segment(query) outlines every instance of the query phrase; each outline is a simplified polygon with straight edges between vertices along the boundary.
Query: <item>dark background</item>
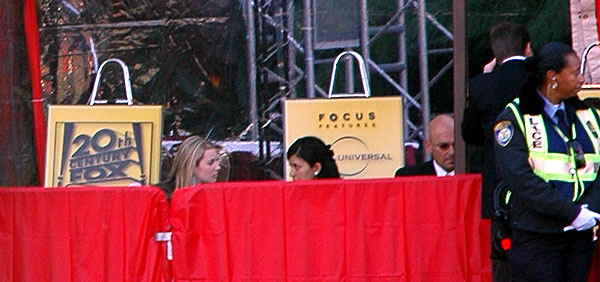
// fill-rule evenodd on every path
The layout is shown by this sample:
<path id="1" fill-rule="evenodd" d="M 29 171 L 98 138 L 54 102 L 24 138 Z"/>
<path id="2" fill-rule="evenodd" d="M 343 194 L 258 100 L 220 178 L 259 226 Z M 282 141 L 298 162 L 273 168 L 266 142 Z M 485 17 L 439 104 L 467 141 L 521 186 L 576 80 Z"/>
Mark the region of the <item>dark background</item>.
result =
<path id="1" fill-rule="evenodd" d="M 139 102 L 168 106 L 165 124 L 166 130 L 177 111 L 183 116 L 183 125 L 188 132 L 199 134 L 214 134 L 213 139 L 226 139 L 239 134 L 247 124 L 247 97 L 245 71 L 245 41 L 241 5 L 238 1 L 193 1 L 193 5 L 185 1 L 140 1 L 140 3 L 170 3 L 160 9 L 133 9 L 135 1 L 124 2 L 88 1 L 112 6 L 113 10 L 93 9 L 100 14 L 94 15 L 84 14 L 77 18 L 62 18 L 45 11 L 53 11 L 50 6 L 58 2 L 40 0 L 40 15 L 43 61 L 47 66 L 44 78 L 51 88 L 44 88 L 45 97 L 52 103 L 78 104 L 85 100 L 89 92 L 90 77 L 85 77 L 75 89 L 80 92 L 63 92 L 59 95 L 48 96 L 59 89 L 58 60 L 60 47 L 49 33 L 48 28 L 65 22 L 52 22 L 59 19 L 81 24 L 87 21 L 112 22 L 144 19 L 226 17 L 226 22 L 193 25 L 187 24 L 165 26 L 160 30 L 146 32 L 137 49 L 125 51 L 114 40 L 107 48 L 108 52 L 127 52 L 128 64 L 133 67 L 132 78 Z M 29 79 L 23 32 L 22 0 L 0 0 L 0 91 L 0 186 L 39 185 L 35 169 L 31 115 L 31 83 Z M 535 47 L 550 41 L 571 42 L 568 1 L 560 0 L 545 1 L 517 0 L 492 1 L 486 0 L 469 0 L 468 5 L 468 78 L 480 73 L 483 65 L 493 57 L 488 44 L 488 30 L 493 24 L 504 20 L 527 24 Z M 448 72 L 430 91 L 432 112 L 452 112 L 452 73 Z M 407 19 L 408 37 L 409 91 L 418 91 L 416 14 L 408 14 Z M 369 4 L 370 25 L 382 25 L 394 14 L 395 0 L 371 0 Z M 452 2 L 444 0 L 427 1 L 427 10 L 452 31 Z M 370 54 L 375 61 L 391 61 L 389 56 L 396 56 L 394 39 L 381 38 L 371 47 Z M 430 49 L 452 47 L 452 43 L 432 26 L 428 24 L 428 45 Z M 370 85 L 374 96 L 397 95 L 387 84 L 374 75 Z M 451 55 L 430 55 L 430 77 L 449 61 Z M 109 85 L 116 74 L 108 74 L 106 95 L 120 95 L 119 85 Z M 330 68 L 317 69 L 317 80 L 320 85 L 327 85 Z M 132 31 L 116 30 L 112 38 L 134 34 L 132 38 L 138 39 Z M 157 43 L 156 48 L 148 49 L 144 40 Z M 81 42 L 73 41 L 72 51 L 82 47 Z"/>

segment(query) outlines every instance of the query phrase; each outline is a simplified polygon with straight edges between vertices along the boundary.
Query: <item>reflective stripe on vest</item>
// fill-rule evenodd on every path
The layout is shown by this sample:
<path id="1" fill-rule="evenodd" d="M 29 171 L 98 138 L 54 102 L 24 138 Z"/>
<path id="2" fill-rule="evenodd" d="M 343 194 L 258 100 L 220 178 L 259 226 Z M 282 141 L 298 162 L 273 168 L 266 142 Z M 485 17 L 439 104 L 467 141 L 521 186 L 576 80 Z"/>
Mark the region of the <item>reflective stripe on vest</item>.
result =
<path id="1" fill-rule="evenodd" d="M 511 110 L 516 118 L 519 128 L 525 137 L 529 151 L 529 162 L 533 172 L 547 182 L 552 181 L 559 181 L 569 183 L 573 183 L 573 201 L 578 200 L 583 194 L 585 189 L 584 182 L 590 182 L 595 180 L 600 160 L 599 150 L 600 144 L 598 137 L 598 133 L 600 129 L 598 125 L 598 116 L 594 109 L 579 110 L 575 113 L 585 129 L 587 136 L 593 145 L 594 153 L 584 153 L 586 164 L 584 168 L 576 169 L 575 154 L 573 147 L 567 148 L 568 153 L 548 152 L 548 147 L 549 141 L 542 115 L 520 115 L 518 107 L 518 99 L 506 106 Z M 565 143 L 569 140 L 553 125 L 552 125 Z M 576 137 L 575 122 L 571 127 L 574 140 Z"/>

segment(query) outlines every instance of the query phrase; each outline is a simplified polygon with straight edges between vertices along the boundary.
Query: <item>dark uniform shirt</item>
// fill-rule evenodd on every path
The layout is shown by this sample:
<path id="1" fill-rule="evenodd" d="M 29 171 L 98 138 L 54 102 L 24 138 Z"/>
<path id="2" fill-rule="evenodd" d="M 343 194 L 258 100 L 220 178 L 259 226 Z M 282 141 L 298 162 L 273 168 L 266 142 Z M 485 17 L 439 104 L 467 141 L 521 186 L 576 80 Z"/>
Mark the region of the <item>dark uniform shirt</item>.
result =
<path id="1" fill-rule="evenodd" d="M 510 109 L 506 109 L 498 116 L 498 122 L 511 122 L 513 129 L 512 136 L 506 144 L 495 143 L 496 165 L 501 176 L 503 184 L 508 185 L 512 193 L 510 200 L 510 210 L 511 226 L 516 229 L 524 230 L 542 233 L 556 233 L 563 232 L 563 228 L 571 224 L 579 213 L 581 204 L 586 203 L 598 208 L 598 190 L 596 181 L 590 185 L 583 196 L 578 202 L 574 202 L 550 182 L 546 181 L 534 173 L 529 161 L 529 151 L 525 137 L 518 127 L 516 118 Z M 542 114 L 546 123 L 554 123 L 544 112 L 544 101 L 535 93 L 530 93 L 525 98 L 521 97 L 519 106 L 521 115 L 526 114 L 534 115 Z M 584 130 L 580 121 L 575 115 L 575 109 L 586 108 L 576 97 L 565 101 L 566 109 L 569 120 L 574 121 L 579 129 Z M 546 127 L 551 132 L 556 127 Z M 587 134 L 583 133 L 581 138 L 587 137 Z"/>

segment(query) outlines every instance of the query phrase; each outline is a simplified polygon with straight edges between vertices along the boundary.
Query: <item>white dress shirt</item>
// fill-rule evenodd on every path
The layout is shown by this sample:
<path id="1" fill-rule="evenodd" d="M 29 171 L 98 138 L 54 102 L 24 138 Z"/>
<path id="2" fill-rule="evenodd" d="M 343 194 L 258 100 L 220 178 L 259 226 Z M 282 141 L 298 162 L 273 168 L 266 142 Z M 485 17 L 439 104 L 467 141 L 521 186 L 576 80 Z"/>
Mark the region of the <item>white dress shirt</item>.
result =
<path id="1" fill-rule="evenodd" d="M 502 61 L 502 63 L 505 63 L 512 60 L 518 60 L 522 61 L 526 60 L 526 57 L 524 56 L 512 56 L 508 58 L 507 58 Z"/>
<path id="2" fill-rule="evenodd" d="M 433 159 L 433 164 L 436 174 L 436 176 L 440 177 L 447 176 L 454 176 L 455 174 L 455 170 L 448 172 L 434 160 Z"/>

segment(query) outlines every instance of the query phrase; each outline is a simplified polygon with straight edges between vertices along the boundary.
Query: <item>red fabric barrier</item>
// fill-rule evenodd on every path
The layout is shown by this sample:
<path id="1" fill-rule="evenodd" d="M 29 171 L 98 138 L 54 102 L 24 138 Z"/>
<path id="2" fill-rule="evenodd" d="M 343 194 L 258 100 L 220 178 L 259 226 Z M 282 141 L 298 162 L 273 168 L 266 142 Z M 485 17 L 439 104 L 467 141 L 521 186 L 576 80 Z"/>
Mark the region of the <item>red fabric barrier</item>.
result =
<path id="1" fill-rule="evenodd" d="M 165 245 L 154 242 L 153 237 L 155 233 L 166 229 L 168 207 L 163 193 L 155 188 L 72 188 L 64 189 L 18 188 L 0 189 L 0 281 L 166 281 L 167 269 Z"/>
<path id="2" fill-rule="evenodd" d="M 41 91 L 40 45 L 36 0 L 24 0 L 23 7 L 23 14 L 25 38 L 26 39 L 30 78 L 32 82 L 32 103 L 34 130 L 34 142 L 36 150 L 36 156 L 38 175 L 40 186 L 44 183 L 45 167 L 46 133 L 46 128 L 44 112 L 44 106 Z"/>
<path id="3" fill-rule="evenodd" d="M 489 223 L 480 221 L 480 177 L 470 175 L 444 178 L 424 177 L 378 180 L 333 180 L 306 182 L 266 182 L 214 184 L 178 190 L 173 195 L 171 210 L 174 251 L 173 271 L 174 281 L 409 281 L 413 282 L 450 281 L 491 281 L 489 253 Z"/>
<path id="4" fill-rule="evenodd" d="M 590 274 L 588 278 L 588 282 L 596 282 L 600 281 L 600 246 L 599 248 L 597 243 L 596 247 L 593 260 L 590 269 Z"/>
<path id="5" fill-rule="evenodd" d="M 333 180 L 306 182 L 261 182 L 214 184 L 178 190 L 173 196 L 168 219 L 168 206 L 162 192 L 153 188 L 72 188 L 65 189 L 13 188 L 0 189 L 0 281 L 335 281 L 404 281 L 419 282 L 442 281 L 491 281 L 489 253 L 489 222 L 480 220 L 479 196 L 480 178 L 476 176 L 441 177 L 413 177 L 379 180 Z M 168 220 L 172 225 L 174 252 L 174 262 L 166 262 L 166 243 L 158 243 L 153 240 L 154 233 L 169 230 Z M 600 249 L 596 250 L 590 281 L 599 281 Z"/>

